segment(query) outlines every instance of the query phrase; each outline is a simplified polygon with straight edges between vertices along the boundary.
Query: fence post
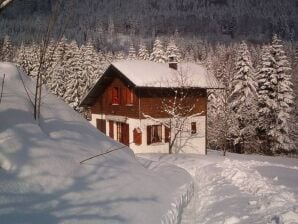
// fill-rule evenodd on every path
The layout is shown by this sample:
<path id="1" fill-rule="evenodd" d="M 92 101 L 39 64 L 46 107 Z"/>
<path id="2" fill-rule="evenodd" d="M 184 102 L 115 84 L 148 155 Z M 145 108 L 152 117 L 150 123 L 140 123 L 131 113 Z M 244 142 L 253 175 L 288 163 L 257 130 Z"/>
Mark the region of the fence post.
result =
<path id="1" fill-rule="evenodd" d="M 1 104 L 3 93 L 4 85 L 5 77 L 5 73 L 4 73 L 1 87 L 1 91 L 0 100 L 0 104 Z"/>

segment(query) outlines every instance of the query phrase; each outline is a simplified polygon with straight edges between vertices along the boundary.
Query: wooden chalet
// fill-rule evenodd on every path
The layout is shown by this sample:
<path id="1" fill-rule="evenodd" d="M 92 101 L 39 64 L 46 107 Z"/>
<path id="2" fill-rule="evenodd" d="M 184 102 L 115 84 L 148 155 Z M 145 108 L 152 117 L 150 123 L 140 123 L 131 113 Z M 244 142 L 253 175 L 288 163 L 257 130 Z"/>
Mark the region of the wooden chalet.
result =
<path id="1" fill-rule="evenodd" d="M 193 114 L 199 114 L 188 119 L 187 124 L 183 131 L 179 136 L 175 144 L 173 152 L 197 153 L 202 154 L 206 154 L 206 134 L 207 96 L 207 89 L 212 88 L 222 88 L 213 75 L 208 73 L 204 66 L 191 63 L 183 63 L 179 64 L 174 62 L 166 64 L 140 60 L 123 60 L 111 64 L 94 86 L 81 102 L 81 106 L 91 108 L 92 117 L 91 123 L 108 136 L 115 140 L 127 145 L 137 153 L 146 153 L 150 152 L 169 153 L 169 143 L 172 132 L 169 127 L 162 124 L 170 116 L 161 109 L 164 99 L 174 97 L 170 94 L 172 89 L 178 89 L 182 87 L 175 81 L 175 77 L 182 75 L 187 78 L 189 83 L 186 87 L 191 91 L 184 103 L 194 105 Z"/>

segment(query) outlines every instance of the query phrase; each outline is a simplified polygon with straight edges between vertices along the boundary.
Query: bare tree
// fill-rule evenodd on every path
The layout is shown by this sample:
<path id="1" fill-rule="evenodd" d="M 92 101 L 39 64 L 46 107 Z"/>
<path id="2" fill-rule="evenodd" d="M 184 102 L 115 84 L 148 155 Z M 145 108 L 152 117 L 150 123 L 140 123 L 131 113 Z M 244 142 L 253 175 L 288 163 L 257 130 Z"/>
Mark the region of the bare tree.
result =
<path id="1" fill-rule="evenodd" d="M 176 143 L 178 138 L 181 138 L 183 133 L 188 132 L 187 134 L 190 136 L 189 123 L 190 120 L 203 114 L 206 111 L 199 111 L 199 108 L 197 106 L 197 101 L 198 89 L 191 87 L 191 81 L 189 77 L 183 72 L 179 71 L 173 75 L 173 79 L 168 81 L 168 87 L 162 90 L 162 103 L 160 109 L 162 113 L 166 115 L 165 119 L 154 118 L 148 115 L 144 114 L 142 115 L 146 118 L 161 124 L 164 125 L 167 130 L 169 130 L 165 132 L 169 135 L 165 137 L 169 144 L 169 154 L 173 154 L 173 149 Z"/>
<path id="2" fill-rule="evenodd" d="M 49 68 L 48 65 L 49 65 L 48 61 L 51 60 L 56 49 L 59 41 L 62 37 L 65 31 L 65 29 L 71 16 L 69 13 L 65 20 L 63 18 L 64 24 L 60 24 L 58 34 L 59 32 L 58 39 L 54 48 L 49 54 L 48 51 L 49 46 L 50 42 L 50 39 L 54 31 L 61 16 L 62 8 L 62 0 L 57 0 L 54 4 L 54 8 L 47 25 L 46 31 L 41 38 L 39 53 L 39 58 L 37 74 L 36 79 L 36 83 L 34 103 L 34 117 L 37 121 L 40 116 L 41 105 L 42 99 L 42 88 L 44 76 Z M 73 5 L 71 5 L 69 9 L 73 9 Z"/>
<path id="3" fill-rule="evenodd" d="M 0 0 L 0 14 L 2 10 L 10 4 L 13 0 Z"/>

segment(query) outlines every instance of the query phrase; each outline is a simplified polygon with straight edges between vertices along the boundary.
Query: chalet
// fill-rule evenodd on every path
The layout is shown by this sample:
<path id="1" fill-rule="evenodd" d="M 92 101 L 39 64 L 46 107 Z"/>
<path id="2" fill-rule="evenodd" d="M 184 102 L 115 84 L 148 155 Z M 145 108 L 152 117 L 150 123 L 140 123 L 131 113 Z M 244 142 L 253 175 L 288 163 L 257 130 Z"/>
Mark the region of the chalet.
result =
<path id="1" fill-rule="evenodd" d="M 124 60 L 112 63 L 82 101 L 80 106 L 90 108 L 92 116 L 91 123 L 108 136 L 127 145 L 137 153 L 146 153 L 150 152 L 163 153 L 168 153 L 170 143 L 172 143 L 172 152 L 178 152 L 206 154 L 206 148 L 207 89 L 214 88 L 222 88 L 215 77 L 206 70 L 203 66 L 192 63 L 179 63 L 173 62 L 166 64 L 140 60 Z M 192 108 L 185 115 L 184 123 L 178 127 L 173 118 L 173 114 L 169 113 L 163 109 L 165 102 L 174 103 L 173 99 L 177 99 L 177 93 L 187 89 L 190 93 L 183 99 L 183 103 L 188 105 Z M 187 81 L 182 84 L 177 81 L 180 76 Z M 173 125 L 168 125 L 170 120 Z M 179 127 L 180 132 L 176 134 Z M 170 140 L 176 138 L 175 142 Z"/>

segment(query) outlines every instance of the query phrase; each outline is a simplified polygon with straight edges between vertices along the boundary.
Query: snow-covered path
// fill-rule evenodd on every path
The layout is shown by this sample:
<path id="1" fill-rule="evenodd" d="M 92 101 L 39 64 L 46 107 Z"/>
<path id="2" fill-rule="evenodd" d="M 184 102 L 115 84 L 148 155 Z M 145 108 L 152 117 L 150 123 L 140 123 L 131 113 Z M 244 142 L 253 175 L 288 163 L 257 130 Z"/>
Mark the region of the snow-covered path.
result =
<path id="1" fill-rule="evenodd" d="M 195 194 L 188 207 L 184 210 L 181 223 L 186 224 L 199 223 L 214 224 L 252 223 L 291 224 L 298 223 L 298 159 L 275 158 L 258 156 L 251 156 L 228 154 L 228 157 L 223 157 L 212 151 L 209 156 L 187 155 L 141 155 L 152 159 L 174 164 L 188 170 L 193 177 L 195 182 Z"/>

